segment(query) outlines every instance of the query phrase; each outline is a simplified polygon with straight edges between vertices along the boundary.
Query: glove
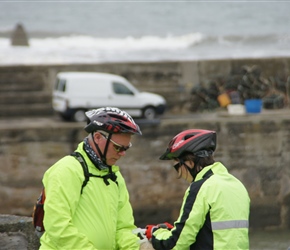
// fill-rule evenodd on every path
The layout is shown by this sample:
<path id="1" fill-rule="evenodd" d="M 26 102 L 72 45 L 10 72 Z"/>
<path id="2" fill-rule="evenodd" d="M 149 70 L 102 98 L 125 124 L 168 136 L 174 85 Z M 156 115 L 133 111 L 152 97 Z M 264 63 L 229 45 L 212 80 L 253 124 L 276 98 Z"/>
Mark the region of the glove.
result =
<path id="1" fill-rule="evenodd" d="M 148 240 L 150 240 L 152 237 L 152 235 L 157 229 L 162 228 L 170 230 L 173 228 L 173 225 L 169 224 L 171 223 L 165 222 L 163 223 L 162 223 L 155 225 L 147 225 L 146 228 L 145 234 Z"/>
<path id="2" fill-rule="evenodd" d="M 159 229 L 160 228 L 164 228 L 170 230 L 173 228 L 173 225 L 169 224 L 171 223 L 165 222 L 163 223 L 161 223 L 157 225 Z"/>
<path id="3" fill-rule="evenodd" d="M 155 231 L 159 228 L 158 225 L 147 225 L 145 229 L 145 231 L 146 229 L 145 234 L 148 240 L 151 240 L 152 236 L 152 235 L 154 232 Z"/>

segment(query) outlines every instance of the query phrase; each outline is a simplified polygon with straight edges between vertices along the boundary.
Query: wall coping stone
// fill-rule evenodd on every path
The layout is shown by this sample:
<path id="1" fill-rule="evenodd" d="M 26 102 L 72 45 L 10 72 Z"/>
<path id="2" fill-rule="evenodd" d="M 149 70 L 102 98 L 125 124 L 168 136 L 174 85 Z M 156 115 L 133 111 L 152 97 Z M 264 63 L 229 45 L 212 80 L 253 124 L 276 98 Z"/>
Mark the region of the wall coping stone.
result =
<path id="1" fill-rule="evenodd" d="M 1 250 L 19 250 L 34 250 L 39 249 L 39 240 L 34 233 L 34 229 L 32 225 L 32 217 L 19 216 L 15 215 L 4 214 L 0 214 L 0 240 Z"/>

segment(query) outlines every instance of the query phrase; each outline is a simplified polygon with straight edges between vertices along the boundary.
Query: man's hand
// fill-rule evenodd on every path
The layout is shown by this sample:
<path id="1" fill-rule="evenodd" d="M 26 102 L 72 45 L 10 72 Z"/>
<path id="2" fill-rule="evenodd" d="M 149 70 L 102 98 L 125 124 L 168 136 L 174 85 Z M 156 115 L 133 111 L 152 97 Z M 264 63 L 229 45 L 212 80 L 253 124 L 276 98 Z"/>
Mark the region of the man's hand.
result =
<path id="1" fill-rule="evenodd" d="M 132 231 L 132 232 L 138 236 L 140 240 L 137 242 L 140 244 L 148 242 L 148 240 L 145 234 L 146 233 L 146 229 L 137 228 Z"/>
<path id="2" fill-rule="evenodd" d="M 139 250 L 154 250 L 153 246 L 152 245 L 148 240 L 147 242 L 141 243 L 140 248 L 139 246 Z"/>

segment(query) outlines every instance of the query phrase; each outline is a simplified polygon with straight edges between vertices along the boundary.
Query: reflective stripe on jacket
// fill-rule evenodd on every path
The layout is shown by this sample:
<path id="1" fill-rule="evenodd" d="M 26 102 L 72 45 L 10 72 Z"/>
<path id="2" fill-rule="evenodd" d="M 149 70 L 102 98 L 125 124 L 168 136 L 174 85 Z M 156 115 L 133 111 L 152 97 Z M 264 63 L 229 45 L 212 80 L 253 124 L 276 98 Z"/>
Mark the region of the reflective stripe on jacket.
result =
<path id="1" fill-rule="evenodd" d="M 174 224 L 174 228 L 170 231 L 163 229 L 158 229 L 153 235 L 152 242 L 155 249 L 160 250 L 165 250 L 173 249 L 177 250 L 210 249 L 230 250 L 239 249 L 249 249 L 248 226 L 250 200 L 247 191 L 242 183 L 232 175 L 228 173 L 227 169 L 218 161 L 212 165 L 205 167 L 197 176 L 185 193 L 180 213 L 178 220 Z"/>
<path id="2" fill-rule="evenodd" d="M 41 249 L 84 249 L 88 250 L 92 249 L 96 250 L 139 250 L 138 237 L 131 232 L 135 229 L 132 209 L 129 201 L 129 197 L 125 182 L 117 166 L 112 166 L 112 170 L 116 173 L 118 185 L 110 179 L 107 186 L 102 178 L 92 177 L 91 176 L 81 195 L 80 193 L 84 178 L 83 170 L 78 160 L 71 156 L 66 156 L 60 160 L 47 170 L 43 179 L 43 183 L 46 190 L 46 199 L 44 208 L 45 213 L 44 220 L 45 233 L 41 238 Z M 83 143 L 80 143 L 77 149 L 83 156 L 88 166 L 89 172 L 95 175 L 106 175 L 108 171 L 101 171 L 96 168 L 87 156 L 83 149 Z"/>

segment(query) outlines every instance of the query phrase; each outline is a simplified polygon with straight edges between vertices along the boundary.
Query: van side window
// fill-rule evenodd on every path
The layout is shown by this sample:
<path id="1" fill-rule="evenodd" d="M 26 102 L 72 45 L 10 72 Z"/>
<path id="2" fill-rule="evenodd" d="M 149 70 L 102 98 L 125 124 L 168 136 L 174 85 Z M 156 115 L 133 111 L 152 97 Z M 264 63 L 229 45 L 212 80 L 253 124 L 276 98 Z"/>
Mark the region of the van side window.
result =
<path id="1" fill-rule="evenodd" d="M 126 86 L 121 83 L 115 82 L 113 82 L 113 89 L 114 93 L 119 94 L 134 95 L 134 93 Z"/>
<path id="2" fill-rule="evenodd" d="M 66 88 L 66 80 L 62 79 L 58 79 L 56 84 L 55 86 L 55 90 L 62 91 L 60 92 L 65 92 Z"/>

